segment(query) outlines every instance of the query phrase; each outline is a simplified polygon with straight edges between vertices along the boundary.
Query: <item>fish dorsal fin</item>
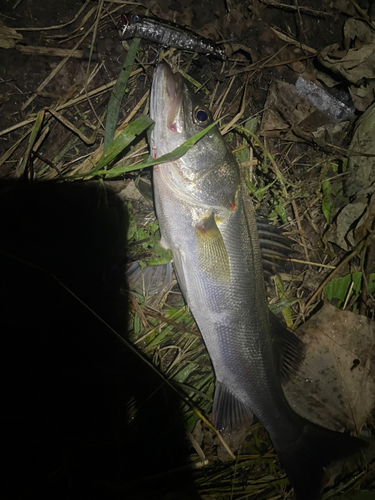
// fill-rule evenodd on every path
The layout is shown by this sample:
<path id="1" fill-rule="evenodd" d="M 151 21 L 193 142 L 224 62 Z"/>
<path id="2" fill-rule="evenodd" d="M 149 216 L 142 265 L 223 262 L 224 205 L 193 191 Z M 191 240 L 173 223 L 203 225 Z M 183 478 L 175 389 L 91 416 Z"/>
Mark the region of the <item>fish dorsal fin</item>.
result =
<path id="1" fill-rule="evenodd" d="M 204 274 L 220 282 L 224 282 L 230 279 L 230 267 L 229 258 L 222 235 L 217 225 L 214 215 L 211 213 L 208 217 L 204 218 L 195 225 L 197 248 L 197 256 L 202 270 Z"/>
<path id="2" fill-rule="evenodd" d="M 212 417 L 212 422 L 216 429 L 222 431 L 225 429 L 229 432 L 243 425 L 251 425 L 253 417 L 252 411 L 231 392 L 223 383 L 216 381 Z"/>
<path id="3" fill-rule="evenodd" d="M 281 272 L 285 272 L 286 264 L 289 258 L 293 253 L 292 245 L 294 242 L 286 236 L 284 232 L 279 228 L 271 225 L 269 221 L 260 216 L 255 214 L 256 223 L 263 264 L 264 277 L 266 281 L 270 281 L 271 276 Z"/>
<path id="4" fill-rule="evenodd" d="M 305 347 L 303 342 L 279 320 L 277 316 L 270 312 L 270 317 L 271 329 L 274 351 L 274 357 L 278 371 L 283 382 L 288 380 L 293 375 L 297 372 L 299 367 L 303 360 L 305 355 Z"/>

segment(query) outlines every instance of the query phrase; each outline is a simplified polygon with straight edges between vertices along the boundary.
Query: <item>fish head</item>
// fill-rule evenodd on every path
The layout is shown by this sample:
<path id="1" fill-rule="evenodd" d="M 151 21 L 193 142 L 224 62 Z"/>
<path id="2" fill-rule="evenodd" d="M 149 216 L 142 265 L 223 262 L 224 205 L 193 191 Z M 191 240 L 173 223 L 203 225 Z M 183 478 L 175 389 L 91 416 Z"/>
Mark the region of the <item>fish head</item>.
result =
<path id="1" fill-rule="evenodd" d="M 172 151 L 213 122 L 212 114 L 195 93 L 190 84 L 180 73 L 174 73 L 167 63 L 163 62 L 157 66 L 152 86 L 150 104 L 150 116 L 155 122 L 151 137 L 151 155 L 156 159 Z M 217 126 L 210 129 L 187 153 L 177 160 L 166 164 L 161 164 L 159 169 L 165 172 L 166 182 L 172 183 L 176 189 L 190 194 L 195 200 L 214 205 L 218 203 L 230 207 L 233 202 L 239 183 L 238 167 L 235 162 L 227 144 L 224 140 Z"/>

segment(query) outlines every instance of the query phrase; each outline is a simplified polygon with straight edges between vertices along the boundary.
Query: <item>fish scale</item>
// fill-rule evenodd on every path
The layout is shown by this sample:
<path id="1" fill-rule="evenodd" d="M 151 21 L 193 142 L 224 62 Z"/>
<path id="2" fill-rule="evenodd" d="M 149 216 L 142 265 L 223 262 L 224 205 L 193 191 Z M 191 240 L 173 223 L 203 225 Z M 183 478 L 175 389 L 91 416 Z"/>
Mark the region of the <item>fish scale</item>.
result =
<path id="1" fill-rule="evenodd" d="M 320 498 L 325 468 L 333 461 L 359 451 L 364 445 L 363 440 L 326 429 L 312 423 L 294 412 L 285 397 L 281 383 L 281 374 L 298 365 L 303 353 L 299 340 L 270 315 L 267 304 L 256 221 L 251 201 L 237 164 L 217 127 L 213 128 L 180 159 L 154 167 L 153 181 L 156 211 L 162 236 L 161 244 L 172 251 L 174 266 L 181 289 L 200 330 L 210 356 L 216 377 L 216 383 L 212 418 L 214 425 L 220 429 L 232 429 L 248 422 L 253 411 L 268 432 L 285 470 L 299 500 L 316 500 Z M 151 93 L 150 114 L 155 123 L 151 138 L 152 153 L 157 158 L 171 151 L 213 121 L 211 115 L 180 74 L 174 74 L 166 62 L 157 66 Z"/>

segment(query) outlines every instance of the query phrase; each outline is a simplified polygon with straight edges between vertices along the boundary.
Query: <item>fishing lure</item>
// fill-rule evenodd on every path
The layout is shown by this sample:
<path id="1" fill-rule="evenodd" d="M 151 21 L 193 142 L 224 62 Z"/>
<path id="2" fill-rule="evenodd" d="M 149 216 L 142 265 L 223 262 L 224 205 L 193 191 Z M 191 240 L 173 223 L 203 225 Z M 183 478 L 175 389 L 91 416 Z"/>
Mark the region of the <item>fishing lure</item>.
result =
<path id="1" fill-rule="evenodd" d="M 188 30 L 167 22 L 158 20 L 148 17 L 141 16 L 134 14 L 127 18 L 125 14 L 121 14 L 121 25 L 120 23 L 121 37 L 124 39 L 136 37 L 142 38 L 156 43 L 164 47 L 172 47 L 184 50 L 188 50 L 214 56 L 224 60 L 226 57 L 224 50 L 211 40 L 206 39 Z"/>

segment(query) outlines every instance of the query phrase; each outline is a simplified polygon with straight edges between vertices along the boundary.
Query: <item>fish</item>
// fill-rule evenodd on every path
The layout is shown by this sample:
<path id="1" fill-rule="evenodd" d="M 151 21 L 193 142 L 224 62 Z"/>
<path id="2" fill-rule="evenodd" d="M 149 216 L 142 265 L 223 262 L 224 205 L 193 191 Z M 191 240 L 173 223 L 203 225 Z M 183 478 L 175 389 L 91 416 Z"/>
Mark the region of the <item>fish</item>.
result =
<path id="1" fill-rule="evenodd" d="M 120 30 L 122 39 L 137 37 L 154 42 L 165 48 L 170 47 L 211 55 L 220 59 L 225 60 L 226 56 L 224 49 L 218 46 L 214 41 L 206 39 L 191 31 L 175 24 L 148 17 L 133 14 L 128 18 L 125 14 L 121 14 Z"/>
<path id="2" fill-rule="evenodd" d="M 282 388 L 283 371 L 287 375 L 303 358 L 302 342 L 269 313 L 266 295 L 257 225 L 251 200 L 237 163 L 228 145 L 215 125 L 182 158 L 154 166 L 153 175 L 155 206 L 161 233 L 160 245 L 172 251 L 174 268 L 184 297 L 196 321 L 208 351 L 216 377 L 212 422 L 219 430 L 232 429 L 249 422 L 253 412 L 266 429 L 298 500 L 319 500 L 323 486 L 324 468 L 334 461 L 358 452 L 365 446 L 365 442 L 357 437 L 327 429 L 313 423 L 296 413 L 287 401 Z M 166 62 L 162 62 L 156 68 L 151 89 L 150 115 L 154 123 L 150 141 L 150 154 L 156 159 L 168 153 L 213 122 L 210 112 L 180 73 L 174 73 Z"/>

